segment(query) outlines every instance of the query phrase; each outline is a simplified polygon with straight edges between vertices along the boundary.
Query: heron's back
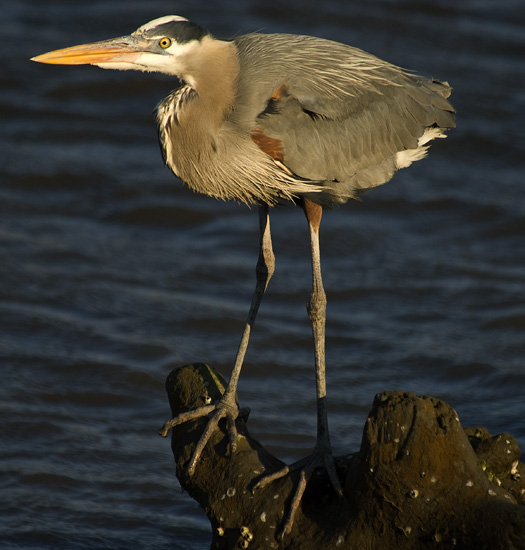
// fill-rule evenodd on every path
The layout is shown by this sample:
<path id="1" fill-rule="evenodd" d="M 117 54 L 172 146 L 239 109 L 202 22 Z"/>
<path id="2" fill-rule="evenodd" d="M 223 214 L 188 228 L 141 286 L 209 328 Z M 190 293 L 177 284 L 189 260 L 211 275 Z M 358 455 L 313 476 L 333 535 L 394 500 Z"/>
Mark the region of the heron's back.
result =
<path id="1" fill-rule="evenodd" d="M 281 142 L 283 165 L 302 179 L 321 182 L 324 190 L 309 197 L 328 206 L 342 202 L 362 191 L 388 181 L 396 171 L 425 156 L 428 141 L 444 135 L 444 130 L 454 126 L 454 109 L 447 100 L 451 90 L 448 84 L 414 75 L 361 50 L 343 44 L 307 36 L 250 34 L 235 39 L 239 54 L 240 66 L 235 109 L 231 117 L 246 130 Z"/>

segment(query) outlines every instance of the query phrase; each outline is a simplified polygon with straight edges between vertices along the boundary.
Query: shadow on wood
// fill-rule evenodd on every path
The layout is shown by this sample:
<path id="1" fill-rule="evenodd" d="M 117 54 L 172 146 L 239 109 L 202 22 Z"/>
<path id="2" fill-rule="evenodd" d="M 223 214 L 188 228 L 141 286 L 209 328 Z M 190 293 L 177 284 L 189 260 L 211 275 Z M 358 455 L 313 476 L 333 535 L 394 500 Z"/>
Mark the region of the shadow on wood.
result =
<path id="1" fill-rule="evenodd" d="M 359 452 L 336 459 L 338 474 L 345 491 L 344 499 L 337 496 L 323 471 L 319 470 L 309 483 L 296 516 L 292 533 L 282 541 L 278 535 L 286 516 L 297 478 L 288 476 L 253 494 L 252 487 L 264 474 L 280 468 L 284 465 L 248 434 L 245 419 L 238 419 L 239 440 L 237 450 L 232 457 L 226 456 L 227 437 L 222 423 L 207 445 L 192 477 L 188 476 L 185 467 L 206 424 L 206 417 L 173 428 L 172 447 L 175 459 L 177 476 L 182 486 L 203 508 L 212 525 L 213 538 L 210 548 L 217 550 L 238 548 L 319 550 L 326 549 L 414 549 L 525 550 L 525 480 L 519 476 L 524 467 L 519 461 L 521 453 L 514 438 L 506 433 L 492 438 L 483 428 L 463 430 L 455 410 L 436 398 L 400 392 L 385 392 L 376 396 L 366 424 Z M 221 375 L 205 364 L 195 364 L 173 370 L 167 378 L 166 385 L 173 415 L 219 399 L 226 385 Z"/>

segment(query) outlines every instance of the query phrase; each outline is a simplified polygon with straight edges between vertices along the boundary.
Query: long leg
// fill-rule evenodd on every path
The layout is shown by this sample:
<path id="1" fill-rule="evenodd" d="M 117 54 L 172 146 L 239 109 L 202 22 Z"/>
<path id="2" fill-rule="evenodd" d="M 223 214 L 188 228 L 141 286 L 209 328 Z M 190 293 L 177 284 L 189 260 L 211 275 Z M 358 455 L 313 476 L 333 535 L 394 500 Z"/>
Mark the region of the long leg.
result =
<path id="1" fill-rule="evenodd" d="M 259 307 L 268 284 L 274 272 L 275 264 L 275 259 L 272 246 L 268 205 L 259 206 L 259 217 L 260 237 L 259 256 L 256 268 L 256 285 L 246 323 L 238 350 L 234 366 L 227 389 L 224 396 L 235 395 L 239 377 L 247 349 L 252 328 L 255 322 Z"/>
<path id="2" fill-rule="evenodd" d="M 316 451 L 327 452 L 331 454 L 331 449 L 328 426 L 326 404 L 325 352 L 325 341 L 326 307 L 327 302 L 321 275 L 321 269 L 319 231 L 322 213 L 322 207 L 305 199 L 304 210 L 308 221 L 310 233 L 312 261 L 312 291 L 307 307 L 308 314 L 311 322 L 314 342 L 316 385 L 317 411 L 317 432 Z"/>
<path id="3" fill-rule="evenodd" d="M 255 487 L 261 488 L 295 470 L 301 470 L 299 481 L 290 505 L 290 509 L 283 530 L 283 536 L 290 533 L 294 522 L 294 518 L 309 479 L 317 467 L 324 467 L 336 492 L 342 496 L 342 489 L 338 478 L 333 459 L 329 435 L 326 404 L 325 351 L 326 297 L 322 281 L 321 270 L 319 231 L 322 213 L 322 207 L 306 199 L 303 206 L 309 226 L 312 258 L 312 291 L 307 307 L 308 314 L 311 322 L 314 342 L 316 382 L 317 412 L 317 436 L 315 448 L 312 455 L 263 478 Z"/>
<path id="4" fill-rule="evenodd" d="M 259 207 L 259 217 L 260 237 L 259 256 L 256 269 L 256 285 L 247 319 L 228 386 L 220 401 L 215 404 L 184 413 L 165 423 L 159 432 L 162 436 L 166 436 L 170 428 L 191 420 L 213 413 L 195 449 L 187 469 L 189 476 L 194 473 L 196 465 L 205 446 L 221 419 L 226 416 L 230 441 L 230 453 L 234 452 L 236 448 L 237 431 L 235 425 L 235 421 L 239 413 L 235 398 L 238 383 L 251 332 L 262 298 L 274 271 L 275 261 L 272 247 L 268 206 L 264 205 Z"/>

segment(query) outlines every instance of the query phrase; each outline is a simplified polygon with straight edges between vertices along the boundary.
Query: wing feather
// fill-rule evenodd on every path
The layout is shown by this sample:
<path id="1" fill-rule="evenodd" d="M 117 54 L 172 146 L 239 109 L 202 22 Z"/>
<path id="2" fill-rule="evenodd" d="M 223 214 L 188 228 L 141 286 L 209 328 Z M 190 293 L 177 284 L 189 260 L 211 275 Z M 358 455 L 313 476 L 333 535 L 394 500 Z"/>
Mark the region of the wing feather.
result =
<path id="1" fill-rule="evenodd" d="M 282 143 L 282 162 L 290 171 L 306 180 L 324 181 L 327 192 L 322 199 L 328 204 L 342 202 L 362 190 L 385 183 L 401 165 L 396 165 L 396 154 L 419 149 L 419 140 L 429 128 L 449 128 L 454 126 L 454 110 L 446 98 L 451 93 L 448 84 L 414 75 L 358 49 L 338 43 L 311 37 L 287 35 L 255 35 L 236 38 L 241 65 L 236 111 L 232 116 L 249 132 L 257 131 Z M 415 161 L 425 155 L 423 150 L 420 155 L 407 156 Z M 440 136 L 437 132 L 432 135 L 429 139 Z"/>

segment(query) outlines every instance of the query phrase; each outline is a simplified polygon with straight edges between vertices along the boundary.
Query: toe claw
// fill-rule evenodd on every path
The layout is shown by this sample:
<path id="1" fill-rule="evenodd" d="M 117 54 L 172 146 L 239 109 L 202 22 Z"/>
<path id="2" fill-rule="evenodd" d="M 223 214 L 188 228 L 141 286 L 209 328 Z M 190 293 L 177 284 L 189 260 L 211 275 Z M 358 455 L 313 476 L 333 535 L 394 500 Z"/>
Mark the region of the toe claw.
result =
<path id="1" fill-rule="evenodd" d="M 163 437 L 167 437 L 167 436 L 169 429 L 167 426 L 168 423 L 167 422 L 158 430 L 158 434 Z"/>

